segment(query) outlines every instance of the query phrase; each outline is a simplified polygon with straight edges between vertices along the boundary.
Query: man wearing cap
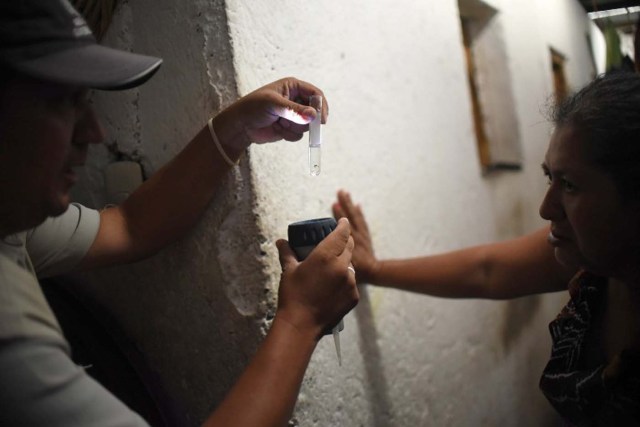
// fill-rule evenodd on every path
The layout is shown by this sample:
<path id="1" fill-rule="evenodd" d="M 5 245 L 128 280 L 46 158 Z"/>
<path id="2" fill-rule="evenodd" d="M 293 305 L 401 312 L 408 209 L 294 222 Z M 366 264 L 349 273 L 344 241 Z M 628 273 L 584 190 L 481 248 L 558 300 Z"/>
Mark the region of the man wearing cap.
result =
<path id="1" fill-rule="evenodd" d="M 87 98 L 88 89 L 126 89 L 143 83 L 159 69 L 162 60 L 99 46 L 82 18 L 66 0 L 25 0 L 0 2 L 0 426 L 138 426 L 146 423 L 71 362 L 67 343 L 39 287 L 37 278 L 72 271 L 134 261 L 157 252 L 193 226 L 212 198 L 222 179 L 249 144 L 300 139 L 317 113 L 313 108 L 289 100 L 323 94 L 317 87 L 293 78 L 283 79 L 260 88 L 237 101 L 208 122 L 176 158 L 163 167 L 119 206 L 99 212 L 70 202 L 69 191 L 77 179 L 72 167 L 83 165 L 89 144 L 102 142 L 105 133 Z M 322 333 L 336 324 L 358 301 L 355 279 L 348 271 L 353 245 L 348 222 L 343 219 L 336 228 L 303 263 L 298 263 L 286 241 L 277 242 L 283 271 L 280 287 L 278 309 L 270 331 L 243 375 L 207 421 L 206 425 L 260 426 L 285 425 L 292 411 L 308 361 Z M 327 109 L 323 101 L 322 120 L 326 121 Z"/>

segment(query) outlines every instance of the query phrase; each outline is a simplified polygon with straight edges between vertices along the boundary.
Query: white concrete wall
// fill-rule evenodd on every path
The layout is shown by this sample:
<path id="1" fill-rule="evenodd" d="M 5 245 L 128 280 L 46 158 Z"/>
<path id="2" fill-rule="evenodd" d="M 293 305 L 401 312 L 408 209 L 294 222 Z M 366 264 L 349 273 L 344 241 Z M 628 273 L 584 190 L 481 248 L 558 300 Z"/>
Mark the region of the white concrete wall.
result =
<path id="1" fill-rule="evenodd" d="M 508 55 L 524 162 L 523 170 L 482 177 L 477 157 L 456 0 L 298 2 L 293 0 L 209 1 L 148 0 L 124 3 L 106 42 L 161 56 L 166 60 L 159 75 L 136 92 L 95 96 L 119 151 L 140 161 L 150 174 L 171 157 L 207 118 L 237 95 L 289 74 L 313 82 L 324 90 L 330 105 L 329 123 L 324 127 L 323 170 L 319 177 L 308 177 L 306 142 L 254 146 L 235 174 L 231 176 L 196 232 L 151 261 L 93 276 L 90 295 L 111 309 L 143 350 L 190 423 L 197 424 L 224 394 L 255 348 L 273 305 L 279 270 L 274 240 L 285 235 L 288 222 L 328 215 L 337 188 L 348 188 L 366 211 L 379 257 L 402 257 L 423 255 L 511 237 L 543 225 L 536 212 L 546 184 L 540 168 L 550 130 L 542 113 L 552 88 L 549 46 L 567 55 L 568 83 L 577 89 L 593 75 L 585 34 L 589 24 L 575 0 L 488 0 L 499 12 Z M 343 366 L 338 368 L 331 339 L 322 339 L 309 368 L 295 413 L 300 426 L 549 425 L 555 417 L 536 386 L 549 352 L 548 323 L 567 299 L 566 295 L 527 298 L 509 302 L 452 301 L 365 286 L 360 306 L 346 318 L 342 338 Z M 104 151 L 95 154 L 80 198 L 101 204 L 99 171 L 112 157 Z"/>
<path id="2" fill-rule="evenodd" d="M 323 173 L 319 178 L 306 177 L 304 144 L 252 148 L 251 160 L 263 229 L 270 241 L 284 234 L 288 221 L 328 215 L 336 188 L 347 187 L 366 210 L 380 257 L 398 257 L 422 255 L 513 236 L 541 225 L 536 211 L 546 184 L 539 170 L 550 129 L 542 113 L 552 88 L 549 46 L 567 54 L 568 81 L 576 88 L 585 83 L 593 74 L 586 36 L 588 20 L 576 1 L 489 1 L 500 13 L 509 56 L 525 163 L 523 172 L 481 177 L 475 148 L 456 1 L 308 2 L 302 8 L 297 1 L 228 1 L 227 6 L 240 93 L 288 73 L 314 82 L 325 90 L 332 108 L 325 134 Z M 301 425 L 452 425 L 541 425 L 554 416 L 537 389 L 538 377 L 549 352 L 547 326 L 567 296 L 530 298 L 511 302 L 449 301 L 371 287 L 364 289 L 363 303 L 347 319 L 343 342 L 345 366 L 337 370 L 331 340 L 324 341 L 313 360 L 296 414 Z"/>
<path id="3" fill-rule="evenodd" d="M 591 48 L 595 59 L 597 74 L 605 73 L 606 69 L 606 42 L 603 34 L 600 30 L 595 23 L 592 23 L 590 32 L 591 38 Z"/>

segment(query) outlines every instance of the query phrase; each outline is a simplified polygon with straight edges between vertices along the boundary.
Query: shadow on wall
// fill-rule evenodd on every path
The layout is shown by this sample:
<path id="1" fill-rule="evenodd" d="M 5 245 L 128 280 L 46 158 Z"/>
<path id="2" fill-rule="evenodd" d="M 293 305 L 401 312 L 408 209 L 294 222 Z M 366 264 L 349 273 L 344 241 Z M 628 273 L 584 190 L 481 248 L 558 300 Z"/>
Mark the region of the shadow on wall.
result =
<path id="1" fill-rule="evenodd" d="M 372 427 L 387 427 L 391 425 L 392 420 L 391 405 L 389 399 L 387 382 L 384 376 L 383 366 L 381 354 L 378 344 L 378 336 L 373 316 L 373 312 L 367 288 L 368 287 L 364 286 L 360 288 L 360 301 L 354 311 L 358 326 L 359 332 L 359 349 L 363 357 L 366 379 L 366 390 L 369 403 L 370 402 L 373 415 L 373 422 Z"/>
<path id="2" fill-rule="evenodd" d="M 526 352 L 518 354 L 523 358 L 521 366 L 526 366 L 530 368 L 519 371 L 515 383 L 520 390 L 528 389 L 530 394 L 525 400 L 521 400 L 517 403 L 518 407 L 517 412 L 526 417 L 528 413 L 537 422 L 536 426 L 557 427 L 566 425 L 562 419 L 552 407 L 539 389 L 538 384 L 540 380 L 540 376 L 547 362 L 551 347 L 551 339 L 546 327 L 551 318 L 537 316 L 545 308 L 543 302 L 546 296 L 542 294 L 506 301 L 503 310 L 503 323 L 500 331 L 503 352 L 507 354 L 512 350 L 516 351 L 522 348 L 522 343 L 518 346 L 518 341 L 525 334 L 533 334 L 547 337 L 548 343 L 537 340 L 531 341 Z"/>
<path id="3" fill-rule="evenodd" d="M 517 342 L 519 337 L 528 330 L 533 323 L 538 311 L 541 309 L 541 295 L 536 295 L 510 300 L 506 302 L 504 310 L 503 324 L 501 330 L 501 338 L 504 351 L 508 353 L 512 346 Z"/>

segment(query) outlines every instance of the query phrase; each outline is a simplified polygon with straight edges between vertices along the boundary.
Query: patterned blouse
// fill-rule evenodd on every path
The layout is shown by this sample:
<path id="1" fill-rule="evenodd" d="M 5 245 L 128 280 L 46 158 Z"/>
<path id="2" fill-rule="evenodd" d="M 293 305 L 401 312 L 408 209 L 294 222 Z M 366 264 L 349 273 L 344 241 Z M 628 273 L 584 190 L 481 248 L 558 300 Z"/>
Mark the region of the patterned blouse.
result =
<path id="1" fill-rule="evenodd" d="M 640 352 L 625 349 L 607 365 L 603 355 L 601 364 L 586 362 L 587 338 L 590 329 L 594 327 L 593 322 L 604 308 L 606 296 L 607 280 L 581 270 L 569 283 L 570 300 L 557 317 L 549 326 L 552 339 L 552 348 L 550 360 L 544 370 L 540 382 L 540 388 L 552 405 L 570 425 L 583 426 L 640 426 Z"/>

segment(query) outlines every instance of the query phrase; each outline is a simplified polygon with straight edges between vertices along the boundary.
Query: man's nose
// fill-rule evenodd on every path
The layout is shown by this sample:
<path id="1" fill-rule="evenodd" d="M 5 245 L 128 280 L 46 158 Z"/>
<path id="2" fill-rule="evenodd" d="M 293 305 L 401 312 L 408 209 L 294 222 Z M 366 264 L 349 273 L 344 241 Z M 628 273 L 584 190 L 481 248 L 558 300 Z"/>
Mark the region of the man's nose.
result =
<path id="1" fill-rule="evenodd" d="M 74 144 L 100 144 L 106 139 L 106 133 L 95 111 L 91 105 L 87 105 L 83 110 L 76 124 L 74 135 Z"/>

